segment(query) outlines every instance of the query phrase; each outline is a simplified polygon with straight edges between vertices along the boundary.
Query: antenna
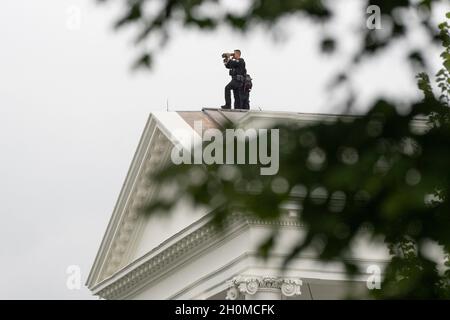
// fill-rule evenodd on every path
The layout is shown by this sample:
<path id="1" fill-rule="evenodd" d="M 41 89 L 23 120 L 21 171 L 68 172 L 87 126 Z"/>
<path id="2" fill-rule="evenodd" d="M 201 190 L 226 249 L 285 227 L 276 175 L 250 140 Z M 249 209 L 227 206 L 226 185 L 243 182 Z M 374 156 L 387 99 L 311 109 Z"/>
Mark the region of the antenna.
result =
<path id="1" fill-rule="evenodd" d="M 166 102 L 166 111 L 169 111 L 169 100 L 167 97 Z"/>

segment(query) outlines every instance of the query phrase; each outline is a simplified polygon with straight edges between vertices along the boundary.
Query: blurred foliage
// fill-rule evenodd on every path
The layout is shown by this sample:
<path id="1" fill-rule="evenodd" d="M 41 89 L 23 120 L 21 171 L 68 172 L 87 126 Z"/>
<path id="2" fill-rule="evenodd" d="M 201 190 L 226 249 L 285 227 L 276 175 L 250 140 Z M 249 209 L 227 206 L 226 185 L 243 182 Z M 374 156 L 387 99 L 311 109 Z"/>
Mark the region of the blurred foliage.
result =
<path id="1" fill-rule="evenodd" d="M 380 291 L 373 291 L 378 297 L 395 298 L 426 298 L 449 297 L 449 291 L 440 291 L 438 283 L 448 283 L 449 274 L 439 274 L 436 263 L 423 253 L 428 242 L 438 243 L 450 252 L 450 210 L 448 198 L 450 179 L 450 129 L 450 125 L 431 126 L 426 133 L 420 132 L 413 124 L 415 116 L 433 113 L 440 116 L 448 117 L 448 109 L 436 100 L 431 100 L 414 104 L 409 114 L 400 115 L 393 105 L 385 101 L 380 101 L 363 117 L 343 118 L 333 123 L 322 123 L 300 128 L 294 124 L 277 126 L 280 130 L 280 170 L 276 176 L 260 176 L 259 167 L 254 165 L 187 165 L 171 166 L 149 179 L 171 186 L 171 196 L 163 192 L 145 208 L 146 212 L 154 213 L 167 210 L 173 207 L 182 195 L 191 196 L 195 204 L 205 206 L 213 211 L 215 221 L 220 224 L 229 216 L 238 211 L 262 219 L 277 219 L 286 214 L 286 207 L 299 208 L 298 220 L 304 227 L 306 235 L 287 259 L 286 263 L 306 249 L 314 250 L 319 258 L 326 261 L 339 261 L 345 264 L 349 272 L 364 271 L 351 264 L 350 246 L 363 234 L 368 235 L 371 240 L 383 236 L 393 255 Z M 275 229 L 271 237 L 261 245 L 261 253 L 266 256 L 276 242 L 279 230 Z M 417 254 L 405 254 L 407 245 L 416 248 Z M 402 250 L 395 251 L 396 246 Z"/>
<path id="2" fill-rule="evenodd" d="M 421 25 L 431 41 L 441 41 L 444 48 L 442 69 L 435 75 L 439 96 L 435 96 L 431 79 L 424 71 L 418 74 L 418 85 L 424 96 L 424 100 L 410 104 L 405 112 L 400 112 L 396 103 L 380 99 L 373 104 L 367 113 L 359 117 L 343 116 L 336 121 L 300 126 L 295 123 L 283 123 L 276 126 L 280 131 L 280 170 L 276 176 L 261 176 L 257 165 L 187 165 L 171 166 L 148 178 L 171 192 L 161 192 L 144 209 L 147 213 L 164 212 L 173 207 L 182 196 L 190 197 L 196 205 L 206 206 L 212 210 L 214 221 L 220 225 L 229 216 L 237 211 L 263 219 L 277 219 L 286 214 L 286 208 L 297 208 L 299 222 L 305 226 L 306 237 L 295 247 L 285 264 L 306 249 L 312 249 L 323 261 L 340 261 L 346 266 L 350 276 L 356 272 L 364 272 L 351 262 L 351 244 L 363 234 L 374 240 L 383 237 L 392 257 L 386 268 L 381 289 L 370 291 L 376 298 L 450 298 L 450 206 L 448 194 L 450 190 L 450 117 L 449 113 L 450 81 L 450 39 L 448 22 L 443 22 L 437 30 L 431 23 L 430 13 L 439 0 L 365 0 L 366 6 L 377 5 L 381 8 L 384 20 L 390 27 L 380 32 L 368 29 L 363 21 L 354 38 L 361 44 L 354 53 L 352 63 L 356 64 L 381 52 L 396 40 L 405 39 L 411 31 L 404 13 L 413 10 L 418 13 Z M 178 24 L 210 30 L 224 24 L 244 33 L 255 25 L 272 26 L 288 16 L 298 15 L 299 19 L 307 19 L 325 26 L 337 22 L 332 20 L 335 8 L 332 1 L 310 0 L 250 0 L 247 10 L 238 14 L 230 11 L 219 0 L 124 0 L 125 14 L 115 23 L 118 29 L 133 25 L 136 31 L 136 43 L 144 48 L 147 41 L 159 36 L 163 46 L 170 38 L 171 25 Z M 426 68 L 422 52 L 419 48 L 408 48 L 409 52 L 405 57 L 420 67 Z M 429 256 L 430 243 L 441 245 L 445 257 L 444 266 Z M 261 254 L 265 257 L 276 243 L 279 230 L 275 229 L 271 237 L 261 244 Z M 331 54 L 338 45 L 337 40 L 324 35 L 320 45 L 324 52 Z M 149 50 L 145 49 L 137 61 L 137 66 L 151 67 L 154 48 Z M 345 65 L 343 71 L 335 76 L 335 85 L 348 81 L 348 74 L 355 69 Z M 212 10 L 202 10 L 209 5 Z M 355 100 L 350 96 L 349 105 Z M 112 0 L 96 0 L 104 3 Z"/>
<path id="3" fill-rule="evenodd" d="M 296 16 L 300 19 L 309 20 L 323 26 L 323 32 L 333 29 L 333 24 L 337 23 L 334 19 L 337 1 L 311 0 L 251 0 L 244 2 L 239 1 L 243 10 L 235 11 L 231 5 L 219 0 L 95 0 L 100 3 L 119 2 L 124 4 L 124 13 L 115 21 L 115 29 L 122 29 L 128 27 L 133 27 L 135 45 L 141 48 L 142 53 L 136 60 L 135 66 L 151 67 L 152 57 L 157 50 L 168 42 L 173 31 L 172 26 L 177 25 L 197 28 L 201 30 L 213 30 L 220 26 L 228 26 L 236 31 L 246 33 L 252 26 L 262 26 L 270 28 L 286 18 Z M 414 30 L 408 27 L 408 22 L 403 13 L 413 10 L 419 13 L 418 17 L 422 27 L 432 39 L 438 40 L 438 35 L 430 20 L 431 9 L 438 3 L 445 3 L 446 0 L 360 0 L 364 5 L 364 9 L 372 5 L 380 6 L 383 17 L 383 32 L 377 32 L 366 27 L 366 22 L 362 21 L 360 29 L 348 31 L 355 32 L 355 38 L 362 43 L 353 56 L 354 63 L 360 61 L 364 56 L 376 53 L 398 39 L 406 37 Z M 326 39 L 320 43 L 322 50 L 328 52 L 336 46 L 335 42 L 324 35 Z M 158 43 L 148 47 L 148 43 L 155 40 Z M 416 56 L 422 55 L 419 49 Z M 362 19 L 366 12 L 362 12 Z"/>

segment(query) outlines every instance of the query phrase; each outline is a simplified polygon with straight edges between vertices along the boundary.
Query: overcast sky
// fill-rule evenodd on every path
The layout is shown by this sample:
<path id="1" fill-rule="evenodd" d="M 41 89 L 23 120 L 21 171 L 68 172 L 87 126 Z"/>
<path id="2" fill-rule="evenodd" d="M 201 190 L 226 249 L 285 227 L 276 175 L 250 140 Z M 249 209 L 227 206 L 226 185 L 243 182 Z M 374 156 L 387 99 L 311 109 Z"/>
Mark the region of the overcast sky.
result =
<path id="1" fill-rule="evenodd" d="M 254 90 L 251 94 L 251 105 L 266 110 L 309 112 L 338 112 L 324 89 L 331 74 L 343 66 L 355 44 L 353 36 L 344 31 L 360 27 L 361 9 L 355 0 L 345 0 L 339 11 L 339 22 L 328 32 L 341 35 L 342 43 L 334 57 L 320 55 L 318 49 L 318 27 L 305 22 L 291 19 L 279 27 L 285 38 L 284 42 L 274 42 L 266 30 L 258 29 L 243 37 L 225 29 L 206 34 L 177 28 L 170 45 L 157 55 L 153 72 L 130 72 L 131 63 L 139 51 L 133 47 L 129 32 L 113 32 L 111 26 L 119 10 L 114 6 L 98 6 L 91 0 L 12 0 L 3 2 L 0 12 L 0 201 L 1 226 L 0 239 L 0 299 L 53 299 L 92 298 L 87 289 L 68 290 L 66 268 L 70 265 L 79 265 L 85 282 L 149 113 L 165 110 L 167 101 L 171 110 L 199 110 L 203 107 L 217 107 L 223 104 L 223 87 L 230 80 L 220 58 L 221 53 L 240 48 L 247 63 L 247 69 L 254 79 Z M 403 47 L 423 43 L 423 36 L 419 33 L 391 50 L 388 55 L 362 67 L 354 78 L 359 94 L 359 109 L 363 110 L 369 101 L 379 94 L 404 101 L 404 96 L 415 97 L 418 93 L 410 71 L 404 61 Z M 439 64 L 439 49 L 429 48 L 428 55 L 432 71 L 437 71 Z M 81 10 L 81 23 L 77 29 L 70 23 L 74 10 Z M 445 9 L 436 14 L 442 20 Z M 239 0 L 228 0 L 231 5 Z"/>

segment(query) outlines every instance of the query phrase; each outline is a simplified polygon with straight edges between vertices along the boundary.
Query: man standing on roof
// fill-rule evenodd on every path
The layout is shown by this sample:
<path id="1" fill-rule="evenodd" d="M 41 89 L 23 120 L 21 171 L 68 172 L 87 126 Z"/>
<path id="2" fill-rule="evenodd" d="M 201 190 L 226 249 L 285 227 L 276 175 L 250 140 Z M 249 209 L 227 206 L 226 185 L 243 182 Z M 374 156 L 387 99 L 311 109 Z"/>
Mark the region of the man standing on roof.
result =
<path id="1" fill-rule="evenodd" d="M 247 73 L 244 59 L 241 58 L 241 51 L 237 49 L 232 53 L 224 53 L 222 56 L 224 59 L 225 68 L 230 69 L 229 73 L 232 79 L 225 87 L 225 105 L 220 108 L 225 109 L 231 109 L 231 91 L 233 91 L 234 101 L 234 109 L 245 109 L 245 101 L 244 92 L 243 88 Z"/>

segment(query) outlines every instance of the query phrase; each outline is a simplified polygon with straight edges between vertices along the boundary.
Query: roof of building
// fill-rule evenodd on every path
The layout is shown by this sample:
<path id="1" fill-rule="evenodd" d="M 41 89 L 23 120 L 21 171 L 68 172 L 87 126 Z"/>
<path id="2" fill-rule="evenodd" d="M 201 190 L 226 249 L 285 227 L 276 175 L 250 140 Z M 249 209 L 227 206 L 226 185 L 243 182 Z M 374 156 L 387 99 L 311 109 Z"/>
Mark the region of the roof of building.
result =
<path id="1" fill-rule="evenodd" d="M 228 109 L 204 108 L 200 111 L 175 111 L 193 130 L 195 121 L 201 121 L 203 131 L 212 128 L 223 129 L 232 126 L 245 126 L 246 123 L 250 127 L 254 126 L 258 127 L 269 126 L 278 122 L 281 123 L 291 120 L 301 123 L 309 124 L 317 122 L 332 122 L 341 119 L 355 119 L 362 115 L 319 113 L 307 113 L 284 111 L 243 110 L 237 109 Z M 426 126 L 426 117 L 417 117 L 413 124 L 420 127 Z"/>

